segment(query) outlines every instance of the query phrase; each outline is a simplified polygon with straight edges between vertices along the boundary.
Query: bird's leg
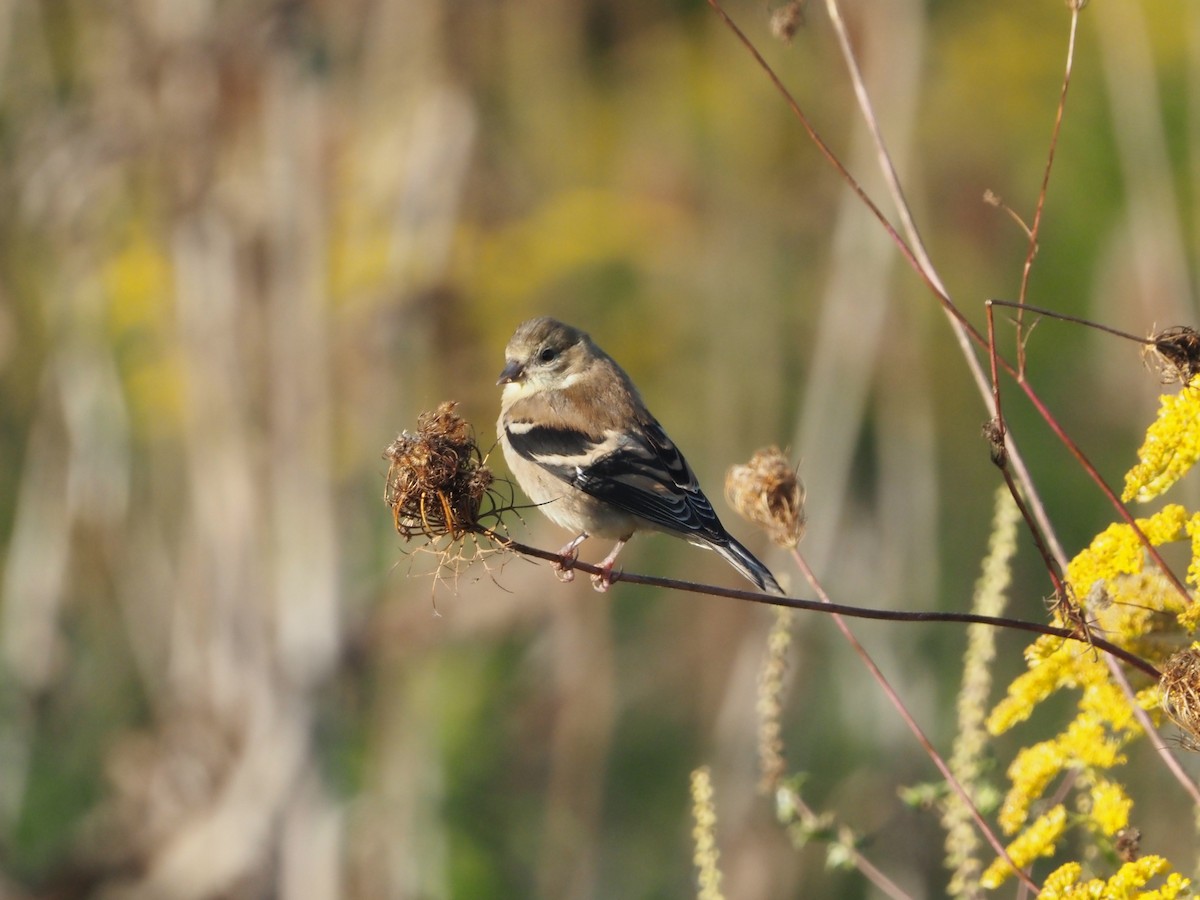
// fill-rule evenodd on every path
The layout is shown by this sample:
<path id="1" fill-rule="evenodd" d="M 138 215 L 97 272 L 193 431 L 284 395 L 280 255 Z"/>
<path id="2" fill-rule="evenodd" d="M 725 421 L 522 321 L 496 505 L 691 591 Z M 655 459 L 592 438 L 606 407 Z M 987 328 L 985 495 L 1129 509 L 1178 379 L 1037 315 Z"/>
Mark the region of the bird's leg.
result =
<path id="1" fill-rule="evenodd" d="M 573 566 L 579 555 L 579 546 L 589 537 L 589 533 L 584 531 L 559 550 L 560 561 L 554 564 L 556 574 L 560 581 L 567 583 L 574 580 Z"/>
<path id="2" fill-rule="evenodd" d="M 595 574 L 591 576 L 593 587 L 600 592 L 606 592 L 612 584 L 612 569 L 617 556 L 629 538 L 627 537 L 619 540 L 607 557 L 598 564 L 602 574 Z"/>

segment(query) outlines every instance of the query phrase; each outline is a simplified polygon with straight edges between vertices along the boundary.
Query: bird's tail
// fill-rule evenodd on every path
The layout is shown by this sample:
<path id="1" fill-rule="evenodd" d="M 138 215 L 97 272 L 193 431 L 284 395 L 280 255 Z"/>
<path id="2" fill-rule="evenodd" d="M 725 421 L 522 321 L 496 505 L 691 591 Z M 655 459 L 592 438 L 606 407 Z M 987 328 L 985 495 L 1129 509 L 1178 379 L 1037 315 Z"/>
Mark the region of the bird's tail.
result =
<path id="1" fill-rule="evenodd" d="M 755 584 L 762 591 L 782 596 L 786 595 L 768 568 L 732 537 L 726 536 L 727 543 L 712 543 L 708 545 L 725 559 L 744 576 Z"/>

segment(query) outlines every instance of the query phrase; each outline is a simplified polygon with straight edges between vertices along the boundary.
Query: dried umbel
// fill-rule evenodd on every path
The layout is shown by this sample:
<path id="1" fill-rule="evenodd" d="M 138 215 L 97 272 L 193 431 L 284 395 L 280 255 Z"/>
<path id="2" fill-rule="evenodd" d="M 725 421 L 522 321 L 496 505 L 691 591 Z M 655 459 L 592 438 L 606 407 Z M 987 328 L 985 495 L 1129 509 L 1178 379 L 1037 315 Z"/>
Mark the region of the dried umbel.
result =
<path id="1" fill-rule="evenodd" d="M 1161 371 L 1163 383 L 1168 384 L 1174 383 L 1187 384 L 1200 372 L 1200 333 L 1187 326 L 1176 326 L 1151 335 L 1146 346 L 1146 355 L 1156 363 Z"/>
<path id="2" fill-rule="evenodd" d="M 1175 653 L 1164 665 L 1160 681 L 1161 707 L 1192 740 L 1200 743 L 1200 649 L 1193 647 Z"/>
<path id="3" fill-rule="evenodd" d="M 494 480 L 475 441 L 471 426 L 454 412 L 457 403 L 447 400 L 434 411 L 419 415 L 417 433 L 403 431 L 383 454 L 389 463 L 384 498 L 393 513 L 396 531 L 407 539 L 418 535 L 433 539 L 448 535 L 455 539 L 477 528 L 481 503 Z"/>
<path id="4" fill-rule="evenodd" d="M 776 446 L 757 451 L 747 464 L 733 466 L 728 471 L 725 484 L 726 496 L 732 507 L 748 520 L 764 529 L 773 542 L 784 548 L 795 548 L 803 535 L 806 521 L 804 508 L 805 488 L 787 457 Z"/>

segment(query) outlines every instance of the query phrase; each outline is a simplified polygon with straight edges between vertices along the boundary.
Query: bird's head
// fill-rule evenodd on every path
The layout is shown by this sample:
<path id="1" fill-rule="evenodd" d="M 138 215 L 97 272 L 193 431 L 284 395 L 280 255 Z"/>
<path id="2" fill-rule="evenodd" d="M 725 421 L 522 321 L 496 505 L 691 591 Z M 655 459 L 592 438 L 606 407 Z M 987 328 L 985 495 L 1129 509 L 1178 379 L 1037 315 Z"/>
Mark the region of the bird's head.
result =
<path id="1" fill-rule="evenodd" d="M 505 393 L 526 394 L 544 390 L 564 389 L 583 373 L 594 356 L 589 337 L 586 333 L 549 317 L 538 317 L 522 323 L 509 341 L 505 351 L 506 363 L 496 384 L 505 385 Z"/>

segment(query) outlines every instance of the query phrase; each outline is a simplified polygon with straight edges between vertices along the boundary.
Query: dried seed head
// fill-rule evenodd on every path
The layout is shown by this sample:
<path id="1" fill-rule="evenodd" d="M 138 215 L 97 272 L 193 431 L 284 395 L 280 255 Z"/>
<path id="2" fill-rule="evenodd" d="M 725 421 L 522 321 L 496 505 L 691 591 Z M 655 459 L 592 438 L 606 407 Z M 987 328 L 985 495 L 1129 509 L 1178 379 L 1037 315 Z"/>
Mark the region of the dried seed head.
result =
<path id="1" fill-rule="evenodd" d="M 1002 467 L 1007 464 L 1007 452 L 1005 436 L 1005 431 L 999 418 L 993 418 L 983 425 L 982 433 L 989 446 L 990 457 L 993 464 Z"/>
<path id="2" fill-rule="evenodd" d="M 764 529 L 773 542 L 784 548 L 794 548 L 803 536 L 806 518 L 804 509 L 805 487 L 786 456 L 776 446 L 757 451 L 747 464 L 733 466 L 728 471 L 725 484 L 726 496 L 732 507 L 745 518 Z"/>
<path id="3" fill-rule="evenodd" d="M 1178 383 L 1187 384 L 1200 372 L 1200 334 L 1194 329 L 1187 326 L 1175 326 L 1151 335 L 1144 351 L 1147 358 L 1159 367 L 1164 384 Z"/>
<path id="4" fill-rule="evenodd" d="M 447 400 L 435 410 L 419 415 L 417 433 L 402 432 L 383 454 L 389 462 L 384 499 L 393 512 L 395 528 L 406 539 L 421 535 L 433 539 L 447 535 L 457 538 L 477 527 L 482 500 L 493 483 L 493 475 L 486 466 L 469 424 L 454 412 L 457 403 Z"/>
<path id="5" fill-rule="evenodd" d="M 1140 830 L 1134 827 L 1128 827 L 1117 833 L 1114 849 L 1121 860 L 1127 863 L 1136 861 L 1140 853 L 1140 841 L 1142 836 Z"/>
<path id="6" fill-rule="evenodd" d="M 806 0 L 791 0 L 772 10 L 770 20 L 770 29 L 773 35 L 777 39 L 790 44 L 798 31 L 805 23 L 804 8 Z"/>
<path id="7" fill-rule="evenodd" d="M 1174 654 L 1164 665 L 1160 681 L 1161 705 L 1163 709 L 1187 735 L 1195 741 L 1200 741 L 1200 649 L 1194 646 Z"/>

